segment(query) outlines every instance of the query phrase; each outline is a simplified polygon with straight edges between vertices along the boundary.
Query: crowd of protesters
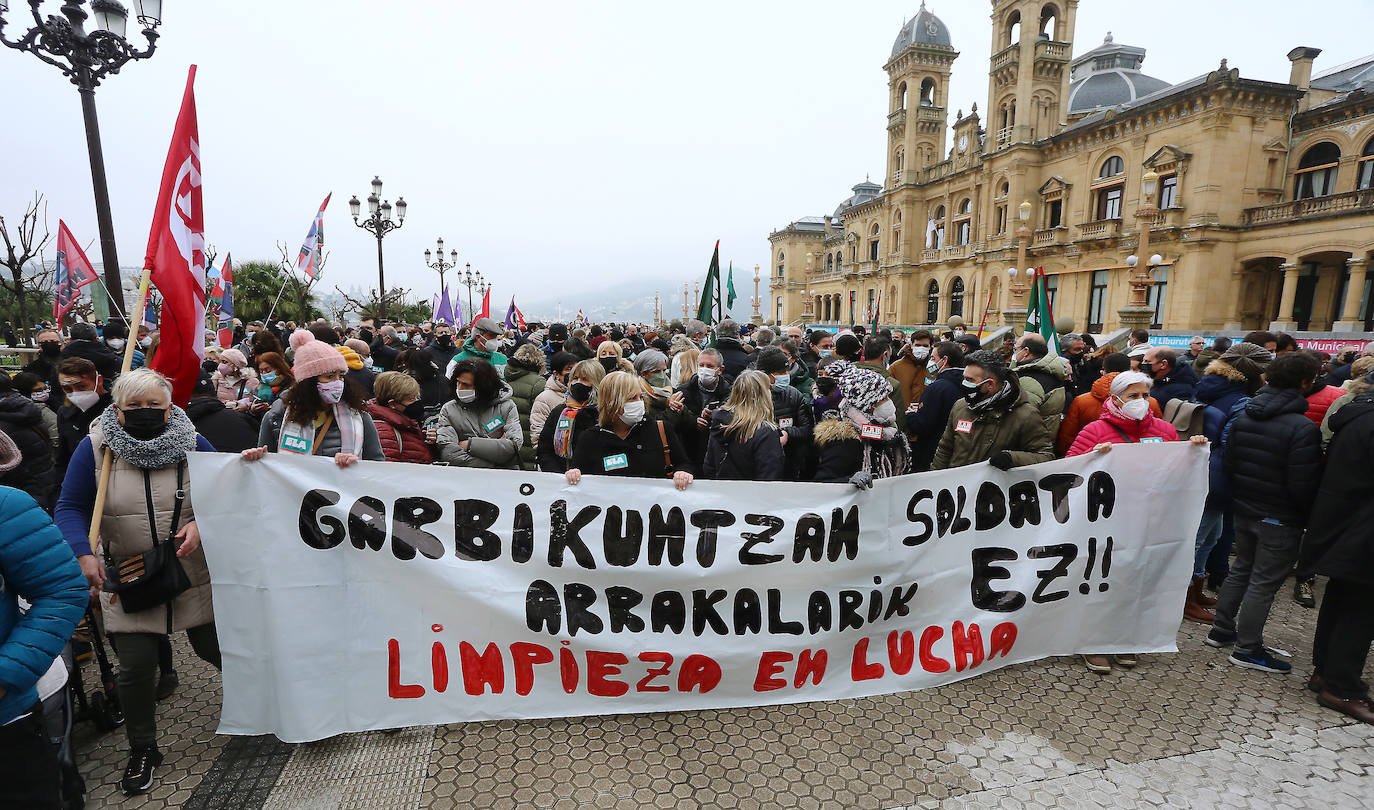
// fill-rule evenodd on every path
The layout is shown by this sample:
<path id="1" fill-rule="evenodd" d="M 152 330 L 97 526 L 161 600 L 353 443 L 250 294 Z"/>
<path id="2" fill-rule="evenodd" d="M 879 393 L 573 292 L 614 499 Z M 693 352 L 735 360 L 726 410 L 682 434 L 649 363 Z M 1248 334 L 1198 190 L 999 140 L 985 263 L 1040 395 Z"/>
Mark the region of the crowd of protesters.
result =
<path id="1" fill-rule="evenodd" d="M 22 748 L 34 740 L 35 683 L 67 643 L 90 597 L 115 650 L 130 758 L 120 786 L 127 795 L 147 792 L 160 762 L 154 705 L 178 686 L 168 636 L 185 631 L 197 656 L 220 666 L 209 584 L 185 460 L 190 451 L 233 452 L 256 464 L 277 452 L 324 456 L 343 468 L 362 460 L 548 472 L 576 486 L 586 474 L 659 478 L 685 490 L 697 479 L 824 482 L 867 489 L 879 478 L 986 463 L 1002 470 L 1134 444 L 1186 441 L 1210 450 L 1208 485 L 1182 617 L 1210 625 L 1206 643 L 1227 650 L 1237 666 L 1274 673 L 1290 672 L 1287 655 L 1264 645 L 1264 627 L 1274 598 L 1291 573 L 1296 602 L 1315 607 L 1314 577 L 1328 576 L 1313 646 L 1311 688 L 1320 704 L 1374 724 L 1368 688 L 1361 678 L 1374 624 L 1374 356 L 1304 352 L 1288 334 L 1253 331 L 1242 340 L 1193 338 L 1186 351 L 1152 343 L 1146 330 L 1131 332 L 1124 349 L 1095 345 L 1090 335 L 1063 335 L 1056 347 L 1032 332 L 990 345 L 966 332 L 777 329 L 688 320 L 654 328 L 631 324 L 552 324 L 523 331 L 481 317 L 463 330 L 446 324 L 236 323 L 232 346 L 211 345 L 187 407 L 173 405 L 171 383 L 151 369 L 158 334 L 139 330 L 131 371 L 120 374 L 128 333 L 119 324 L 74 324 L 66 337 L 51 329 L 37 333 L 39 353 L 19 374 L 0 378 L 0 575 L 13 587 L 0 591 L 0 752 L 38 784 L 56 767 Z M 174 599 L 151 609 L 126 610 L 106 578 L 164 545 L 175 552 L 190 582 Z M 1083 664 L 1099 674 L 1137 665 L 1136 656 L 1088 654 Z M 98 547 L 89 540 L 99 477 L 110 466 Z M 55 806 L 41 787 L 20 795 L 18 806 Z M 16 593 L 31 605 L 22 615 L 13 604 Z"/>

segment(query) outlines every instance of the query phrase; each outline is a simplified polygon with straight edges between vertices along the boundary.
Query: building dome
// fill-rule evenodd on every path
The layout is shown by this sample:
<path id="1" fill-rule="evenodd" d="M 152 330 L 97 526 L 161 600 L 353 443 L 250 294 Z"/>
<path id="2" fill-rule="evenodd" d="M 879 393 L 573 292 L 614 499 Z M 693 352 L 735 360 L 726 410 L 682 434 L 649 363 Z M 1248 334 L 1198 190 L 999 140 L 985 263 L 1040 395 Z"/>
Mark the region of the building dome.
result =
<path id="1" fill-rule="evenodd" d="M 1145 57 L 1146 49 L 1115 43 L 1109 31 L 1102 45 L 1074 59 L 1071 65 L 1071 80 L 1068 101 L 1069 115 L 1083 114 L 1106 108 L 1128 104 L 1170 86 L 1168 82 L 1143 74 L 1139 69 Z"/>
<path id="2" fill-rule="evenodd" d="M 841 219 L 849 209 L 877 198 L 882 193 L 882 186 L 867 180 L 851 188 L 853 194 L 838 205 L 832 217 L 835 221 Z"/>
<path id="3" fill-rule="evenodd" d="M 917 15 L 901 27 L 890 55 L 894 57 L 908 47 L 915 45 L 952 49 L 952 44 L 948 28 L 940 19 L 926 9 L 923 1 Z"/>

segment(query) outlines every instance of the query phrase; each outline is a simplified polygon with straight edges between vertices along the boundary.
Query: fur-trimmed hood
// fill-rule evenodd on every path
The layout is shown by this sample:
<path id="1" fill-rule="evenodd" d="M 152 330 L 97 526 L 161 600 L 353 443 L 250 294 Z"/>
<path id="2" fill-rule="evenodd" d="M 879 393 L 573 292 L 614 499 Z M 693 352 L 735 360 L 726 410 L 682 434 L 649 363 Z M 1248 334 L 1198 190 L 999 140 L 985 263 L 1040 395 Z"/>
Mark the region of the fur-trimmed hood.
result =
<path id="1" fill-rule="evenodd" d="M 1225 361 L 1220 359 L 1216 359 L 1209 363 L 1203 372 L 1204 375 L 1215 375 L 1223 377 L 1228 380 L 1244 384 L 1248 381 L 1245 375 Z"/>
<path id="2" fill-rule="evenodd" d="M 858 427 L 848 419 L 838 419 L 832 418 L 823 420 L 815 425 L 813 433 L 813 440 L 817 446 L 824 446 L 850 440 L 860 440 L 860 433 Z"/>

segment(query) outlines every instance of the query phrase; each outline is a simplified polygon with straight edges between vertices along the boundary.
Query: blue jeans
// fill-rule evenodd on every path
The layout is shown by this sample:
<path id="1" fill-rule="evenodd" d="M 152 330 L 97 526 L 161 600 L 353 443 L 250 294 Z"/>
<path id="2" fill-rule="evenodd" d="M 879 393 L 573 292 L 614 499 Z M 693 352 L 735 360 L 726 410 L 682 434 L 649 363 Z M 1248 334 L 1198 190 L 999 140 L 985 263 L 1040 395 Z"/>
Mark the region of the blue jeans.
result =
<path id="1" fill-rule="evenodd" d="M 1194 577 L 1206 576 L 1207 572 L 1207 566 L 1208 560 L 1222 533 L 1224 510 L 1204 510 L 1195 541 L 1195 562 L 1193 568 Z"/>

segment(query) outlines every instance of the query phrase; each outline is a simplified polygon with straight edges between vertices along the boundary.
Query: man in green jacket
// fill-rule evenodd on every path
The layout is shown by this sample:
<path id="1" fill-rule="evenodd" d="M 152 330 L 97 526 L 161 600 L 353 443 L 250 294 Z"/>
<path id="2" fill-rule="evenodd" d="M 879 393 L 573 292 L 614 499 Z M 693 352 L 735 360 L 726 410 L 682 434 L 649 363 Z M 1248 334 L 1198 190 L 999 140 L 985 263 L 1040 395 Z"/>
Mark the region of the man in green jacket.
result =
<path id="1" fill-rule="evenodd" d="M 1039 411 L 1027 398 L 1014 376 L 993 351 L 980 350 L 966 356 L 962 379 L 964 397 L 954 405 L 931 466 L 932 471 L 985 462 L 1004 470 L 1054 459 L 1053 436 L 1047 429 Z"/>
<path id="2" fill-rule="evenodd" d="M 1062 417 L 1066 409 L 1066 384 L 1069 374 L 1069 362 L 1064 358 L 1050 353 L 1045 339 L 1040 334 L 1026 333 L 1018 339 L 1013 357 L 1013 369 L 1022 390 L 1029 402 L 1036 407 L 1051 436 L 1057 435 Z"/>
<path id="3" fill-rule="evenodd" d="M 504 379 L 508 358 L 494 348 L 496 343 L 505 333 L 500 324 L 488 317 L 476 319 L 472 326 L 471 336 L 463 345 L 462 350 L 457 353 L 447 365 L 445 372 L 445 378 L 451 378 L 454 368 L 459 361 L 470 358 L 483 360 L 493 366 L 499 375 Z M 489 342 L 493 348 L 488 349 Z"/>
<path id="4" fill-rule="evenodd" d="M 873 371 L 883 377 L 889 384 L 892 390 L 891 399 L 899 414 L 905 413 L 906 403 L 903 385 L 888 370 L 890 350 L 890 342 L 874 334 L 863 341 L 863 359 L 855 362 L 855 366 Z"/>

